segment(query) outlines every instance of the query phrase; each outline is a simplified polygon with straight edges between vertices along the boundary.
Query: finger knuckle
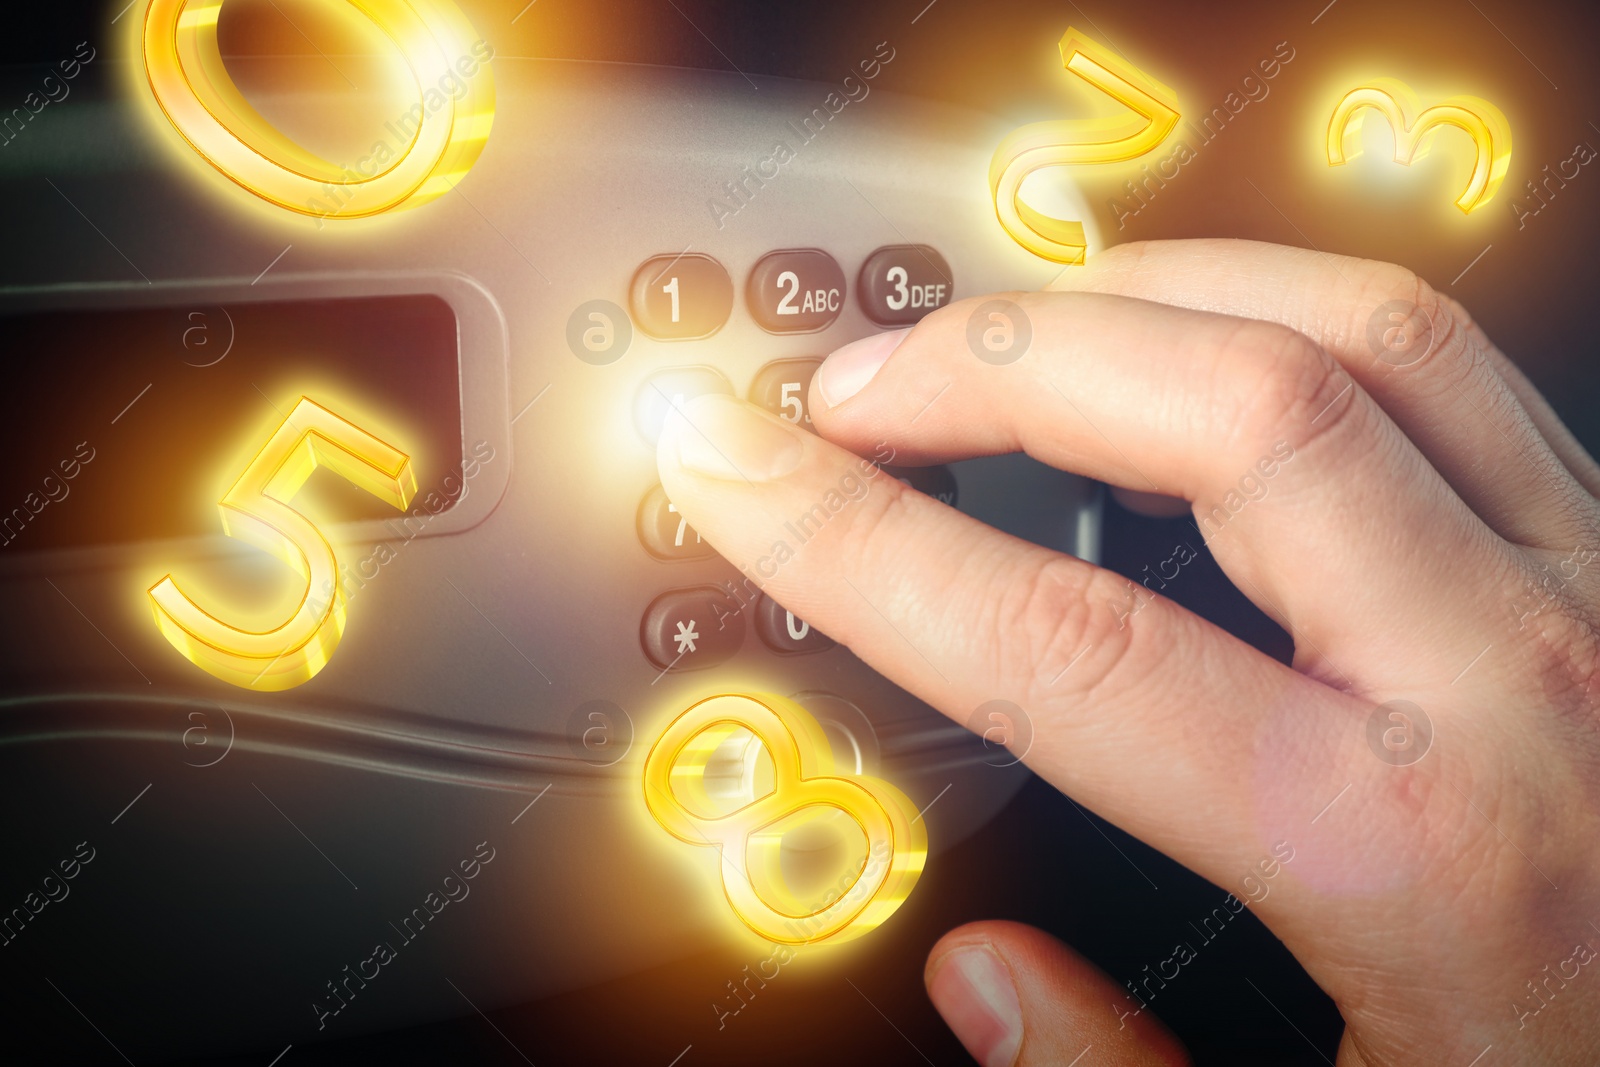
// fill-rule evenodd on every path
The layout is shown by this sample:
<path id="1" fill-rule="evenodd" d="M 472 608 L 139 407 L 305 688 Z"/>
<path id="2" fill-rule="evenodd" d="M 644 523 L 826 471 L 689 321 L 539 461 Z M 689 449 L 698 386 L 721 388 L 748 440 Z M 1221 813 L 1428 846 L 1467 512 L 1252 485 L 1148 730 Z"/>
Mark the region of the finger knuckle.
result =
<path id="1" fill-rule="evenodd" d="M 1407 304 L 1432 332 L 1429 347 L 1417 362 L 1456 367 L 1468 373 L 1478 364 L 1478 332 L 1470 316 L 1462 305 L 1440 292 L 1416 272 L 1402 266 L 1378 261 L 1362 261 L 1360 296 L 1355 305 L 1357 320 L 1351 324 L 1351 348 L 1362 347 L 1368 319 L 1374 309 L 1393 304 Z"/>
<path id="2" fill-rule="evenodd" d="M 1359 410 L 1354 382 L 1333 357 L 1308 337 L 1292 329 L 1264 323 L 1250 323 L 1241 327 L 1234 343 L 1252 350 L 1255 358 L 1250 361 L 1252 380 L 1246 383 L 1231 430 L 1233 436 L 1246 435 L 1250 440 L 1235 442 L 1248 449 L 1258 448 L 1262 441 L 1286 440 L 1300 447 L 1319 437 L 1344 429 Z"/>
<path id="3" fill-rule="evenodd" d="M 1120 576 L 1067 557 L 1051 556 L 1038 563 L 1030 581 L 1017 582 L 1000 600 L 998 625 L 994 627 L 996 652 L 1005 677 L 1032 678 L 1040 697 L 1085 699 L 1100 696 L 1121 675 L 1121 666 L 1134 639 L 1135 625 L 1131 620 L 1139 601 L 1131 600 L 1133 584 Z"/>

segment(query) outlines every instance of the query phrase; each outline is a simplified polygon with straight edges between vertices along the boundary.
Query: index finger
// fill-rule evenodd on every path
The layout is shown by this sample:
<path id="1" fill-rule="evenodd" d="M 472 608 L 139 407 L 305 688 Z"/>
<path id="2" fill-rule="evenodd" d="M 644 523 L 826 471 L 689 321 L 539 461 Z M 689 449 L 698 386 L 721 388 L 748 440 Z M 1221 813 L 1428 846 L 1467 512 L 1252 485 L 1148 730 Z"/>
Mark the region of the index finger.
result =
<path id="1" fill-rule="evenodd" d="M 1292 730 L 1301 736 L 1295 759 L 1261 769 L 1278 781 L 1303 784 L 1333 775 L 1346 754 L 1327 749 L 1355 738 L 1344 726 L 1364 715 L 1365 705 L 1267 658 L 1208 622 L 1106 570 L 1006 535 L 881 475 L 848 451 L 731 397 L 709 396 L 689 400 L 664 430 L 657 456 L 663 486 L 695 528 L 765 593 L 850 649 L 896 683 L 962 724 L 986 702 L 1002 698 L 1023 707 L 1034 727 L 1028 764 L 1053 784 L 1205 875 L 1218 879 L 1254 859 L 1262 847 L 1258 777 L 1242 770 L 1261 763 L 1256 750 L 1263 730 Z"/>

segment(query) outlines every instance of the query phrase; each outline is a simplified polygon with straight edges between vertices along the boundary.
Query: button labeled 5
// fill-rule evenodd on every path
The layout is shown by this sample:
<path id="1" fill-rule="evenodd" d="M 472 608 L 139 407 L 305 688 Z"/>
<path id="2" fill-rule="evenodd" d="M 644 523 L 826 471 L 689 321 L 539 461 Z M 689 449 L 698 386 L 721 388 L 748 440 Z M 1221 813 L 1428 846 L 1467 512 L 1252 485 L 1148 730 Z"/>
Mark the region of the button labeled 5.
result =
<path id="1" fill-rule="evenodd" d="M 317 467 L 326 467 L 402 511 L 418 488 L 408 455 L 304 396 L 218 504 L 225 533 L 275 554 L 304 578 L 307 587 L 290 619 L 266 631 L 253 631 L 231 625 L 197 605 L 168 574 L 148 590 L 159 631 L 178 651 L 202 669 L 233 685 L 261 691 L 280 691 L 306 682 L 327 664 L 341 636 L 346 621 L 346 595 L 338 580 L 336 553 L 317 526 L 289 504 Z"/>
<path id="2" fill-rule="evenodd" d="M 807 400 L 811 381 L 822 361 L 818 359 L 792 359 L 769 363 L 759 371 L 751 386 L 750 401 L 787 421 L 809 428 L 812 422 Z"/>

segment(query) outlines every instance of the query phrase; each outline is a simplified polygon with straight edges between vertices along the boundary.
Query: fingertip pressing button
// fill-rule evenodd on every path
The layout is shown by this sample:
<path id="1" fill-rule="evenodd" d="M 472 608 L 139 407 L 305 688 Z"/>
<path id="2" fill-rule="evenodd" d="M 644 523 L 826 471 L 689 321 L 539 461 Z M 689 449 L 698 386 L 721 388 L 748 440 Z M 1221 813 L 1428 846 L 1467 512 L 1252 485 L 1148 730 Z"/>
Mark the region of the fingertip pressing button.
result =
<path id="1" fill-rule="evenodd" d="M 645 380 L 635 397 L 634 413 L 636 429 L 650 446 L 658 444 L 668 412 L 680 408 L 693 397 L 715 393 L 733 396 L 733 388 L 726 378 L 714 369 L 695 366 L 659 371 Z"/>

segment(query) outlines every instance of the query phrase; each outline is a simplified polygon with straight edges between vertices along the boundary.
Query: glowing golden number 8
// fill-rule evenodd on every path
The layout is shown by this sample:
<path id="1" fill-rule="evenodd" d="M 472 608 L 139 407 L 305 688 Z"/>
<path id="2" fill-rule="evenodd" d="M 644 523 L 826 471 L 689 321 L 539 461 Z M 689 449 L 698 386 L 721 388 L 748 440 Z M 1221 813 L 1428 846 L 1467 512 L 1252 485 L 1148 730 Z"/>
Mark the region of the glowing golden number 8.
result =
<path id="1" fill-rule="evenodd" d="M 405 58 L 422 98 L 400 121 L 409 141 L 362 159 L 359 173 L 320 159 L 280 133 L 247 102 L 228 75 L 218 49 L 217 21 L 224 0 L 149 0 L 143 35 L 144 69 L 156 101 L 174 126 L 202 157 L 231 180 L 263 199 L 300 213 L 322 217 L 351 218 L 374 215 L 408 203 L 415 205 L 448 191 L 472 166 L 488 138 L 494 112 L 493 82 L 487 62 L 492 53 L 451 0 L 348 0 L 349 4 L 385 33 Z"/>
<path id="2" fill-rule="evenodd" d="M 647 756 L 644 777 L 646 807 L 670 834 L 690 844 L 717 846 L 723 853 L 724 889 L 735 914 L 755 932 L 771 941 L 792 944 L 847 940 L 869 932 L 887 919 L 907 897 L 926 865 L 926 832 L 909 799 L 895 787 L 872 777 L 835 775 L 831 747 L 816 720 L 795 703 L 770 695 L 722 695 L 694 704 L 669 725 Z M 867 840 L 866 857 L 857 871 L 847 873 L 838 890 L 815 901 L 804 900 L 788 886 L 781 868 L 782 840 L 803 822 L 825 817 L 832 810 L 852 818 Z M 699 813 L 718 809 L 706 788 L 706 769 L 720 746 L 739 730 L 746 730 L 763 744 L 773 763 L 773 790 L 734 811 L 718 816 Z"/>
<path id="3" fill-rule="evenodd" d="M 241 687 L 266 691 L 285 690 L 308 680 L 326 665 L 339 640 L 345 623 L 345 595 L 338 579 L 335 552 L 317 527 L 288 503 L 318 466 L 327 467 L 400 510 L 406 508 L 417 487 L 408 456 L 304 396 L 219 503 L 224 531 L 279 556 L 306 579 L 307 590 L 288 621 L 267 631 L 252 631 L 232 626 L 197 606 L 168 575 L 149 590 L 158 629 L 184 656 L 214 676 Z M 317 591 L 330 591 L 326 600 L 318 600 Z"/>

